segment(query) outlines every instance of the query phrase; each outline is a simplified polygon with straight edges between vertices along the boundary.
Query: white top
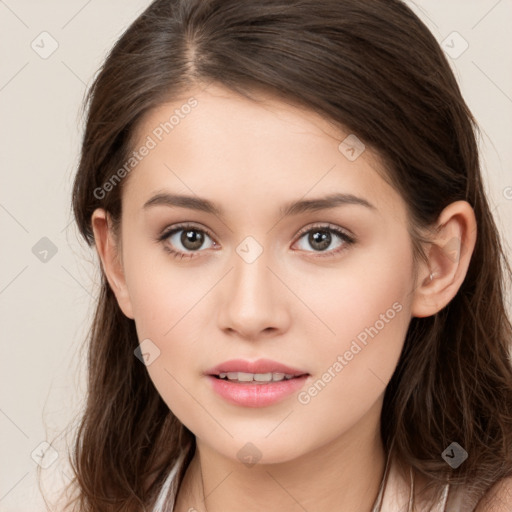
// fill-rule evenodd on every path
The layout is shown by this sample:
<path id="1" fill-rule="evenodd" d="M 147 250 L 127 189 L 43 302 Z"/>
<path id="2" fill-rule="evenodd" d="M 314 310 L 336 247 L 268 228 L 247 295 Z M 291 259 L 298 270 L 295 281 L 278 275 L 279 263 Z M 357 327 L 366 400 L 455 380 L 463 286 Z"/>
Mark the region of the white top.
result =
<path id="1" fill-rule="evenodd" d="M 177 494 L 177 490 L 178 482 L 176 477 L 187 453 L 187 450 L 184 450 L 176 461 L 165 481 L 156 502 L 152 512 L 173 512 L 174 510 L 175 502 Z"/>
<path id="2" fill-rule="evenodd" d="M 410 496 L 411 482 L 406 482 L 400 477 L 397 469 L 394 464 L 390 464 L 388 459 L 385 470 L 384 475 L 374 507 L 372 512 L 392 512 L 401 511 L 405 512 L 412 511 L 412 504 L 410 501 Z M 185 449 L 177 460 L 166 478 L 152 512 L 174 512 L 178 484 L 177 475 L 184 461 L 187 452 Z M 463 496 L 461 492 L 457 492 L 446 483 L 440 502 L 435 505 L 429 512 L 449 512 L 462 510 Z M 414 512 L 424 512 L 415 505 Z M 473 510 L 474 503 L 470 508 L 463 510 Z M 414 491 L 414 480 L 412 486 Z"/>

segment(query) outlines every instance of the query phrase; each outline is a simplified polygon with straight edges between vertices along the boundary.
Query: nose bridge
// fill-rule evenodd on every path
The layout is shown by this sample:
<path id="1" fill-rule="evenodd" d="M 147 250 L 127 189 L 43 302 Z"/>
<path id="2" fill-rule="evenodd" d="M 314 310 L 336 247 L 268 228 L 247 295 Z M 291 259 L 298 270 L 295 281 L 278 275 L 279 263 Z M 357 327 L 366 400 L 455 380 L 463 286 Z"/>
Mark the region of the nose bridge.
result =
<path id="1" fill-rule="evenodd" d="M 236 253 L 233 257 L 234 270 L 233 275 L 233 284 L 232 297 L 240 300 L 235 305 L 248 310 L 257 308 L 261 310 L 264 304 L 270 305 L 272 301 L 272 284 L 270 281 L 271 273 L 267 267 L 270 263 L 269 256 L 270 251 L 264 250 L 263 246 L 252 237 L 247 237 L 236 249 Z"/>
<path id="2" fill-rule="evenodd" d="M 232 259 L 233 267 L 221 309 L 221 323 L 223 328 L 229 328 L 236 331 L 245 336 L 252 337 L 266 329 L 280 327 L 280 321 L 283 319 L 281 305 L 278 304 L 282 295 L 276 287 L 276 280 L 268 267 L 272 267 L 271 256 L 271 251 L 267 250 L 253 237 L 247 237 L 237 246 Z"/>

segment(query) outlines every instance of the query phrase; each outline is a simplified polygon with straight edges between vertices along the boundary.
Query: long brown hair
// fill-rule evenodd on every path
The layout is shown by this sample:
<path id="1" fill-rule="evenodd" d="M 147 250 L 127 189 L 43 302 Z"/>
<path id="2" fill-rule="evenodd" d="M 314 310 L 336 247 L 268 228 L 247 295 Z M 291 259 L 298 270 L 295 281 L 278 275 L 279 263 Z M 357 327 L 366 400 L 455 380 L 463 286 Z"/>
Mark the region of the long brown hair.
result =
<path id="1" fill-rule="evenodd" d="M 435 316 L 411 320 L 398 366 L 385 392 L 380 431 L 386 451 L 392 446 L 397 458 L 429 478 L 439 490 L 442 483 L 463 484 L 478 498 L 501 478 L 512 475 L 512 369 L 508 358 L 512 337 L 512 328 L 505 306 L 505 284 L 512 274 L 483 188 L 477 146 L 478 127 L 465 102 L 444 53 L 429 30 L 401 0 L 156 0 L 138 17 L 113 47 L 87 95 L 87 118 L 79 166 L 74 183 L 72 205 L 79 229 L 89 246 L 94 243 L 90 217 L 96 208 L 106 208 L 118 227 L 121 211 L 121 194 L 127 177 L 106 191 L 104 186 L 129 158 L 136 128 L 143 115 L 158 105 L 182 96 L 189 88 L 215 81 L 250 98 L 250 90 L 268 90 L 317 112 L 360 138 L 380 156 L 389 180 L 408 204 L 415 257 L 422 258 L 419 231 L 433 224 L 444 207 L 457 200 L 467 200 L 474 209 L 479 232 L 467 275 L 455 298 Z M 133 320 L 123 315 L 103 273 L 101 289 L 88 342 L 88 395 L 72 455 L 77 511 L 141 510 L 153 504 L 167 472 L 184 448 L 190 461 L 195 445 L 194 436 L 170 411 L 154 387 L 145 368 L 134 355 L 138 340 Z M 451 442 L 458 442 L 470 456 L 457 470 L 450 469 L 440 455 Z"/>

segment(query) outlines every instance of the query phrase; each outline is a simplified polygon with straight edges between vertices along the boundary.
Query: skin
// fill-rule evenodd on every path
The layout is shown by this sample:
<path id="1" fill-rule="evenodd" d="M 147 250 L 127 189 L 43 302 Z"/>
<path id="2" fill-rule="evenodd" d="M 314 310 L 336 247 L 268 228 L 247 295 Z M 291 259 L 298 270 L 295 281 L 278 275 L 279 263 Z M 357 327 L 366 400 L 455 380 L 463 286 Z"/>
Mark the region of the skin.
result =
<path id="1" fill-rule="evenodd" d="M 352 162 L 337 147 L 348 135 L 315 113 L 263 92 L 257 103 L 213 83 L 205 89 L 193 89 L 182 99 L 160 106 L 148 114 L 138 126 L 136 148 L 140 147 L 155 128 L 193 95 L 199 103 L 125 178 L 122 199 L 121 239 L 114 237 L 105 210 L 97 209 L 92 216 L 96 245 L 105 272 L 124 314 L 135 321 L 140 342 L 149 337 L 161 353 L 147 368 L 154 385 L 171 410 L 196 436 L 197 450 L 178 495 L 176 511 L 294 511 L 370 510 L 382 479 L 385 461 L 379 433 L 383 394 L 397 364 L 411 317 L 433 316 L 453 298 L 465 278 L 476 236 L 476 221 L 470 205 L 462 200 L 450 205 L 439 216 L 436 237 L 427 249 L 428 262 L 414 265 L 405 201 L 381 176 L 379 158 L 368 148 Z M 304 390 L 320 378 L 361 332 L 372 325 L 397 302 L 402 308 L 307 405 L 299 402 L 296 393 L 276 404 L 258 409 L 233 405 L 214 393 L 203 373 L 207 368 L 232 358 L 257 359 L 264 356 L 310 373 Z M 321 197 L 336 192 L 352 194 L 373 204 L 374 210 L 354 203 L 282 218 L 278 208 L 292 201 Z M 154 241 L 166 228 L 186 221 L 211 232 L 193 258 L 176 259 L 164 250 L 165 244 L 183 252 L 194 252 L 180 242 L 180 232 L 163 242 Z M 144 203 L 161 191 L 207 198 L 225 211 L 222 216 L 189 209 L 159 205 L 144 209 Z M 349 245 L 334 233 L 326 250 L 308 240 L 308 230 L 328 223 L 350 233 L 356 241 Z M 249 235 L 264 249 L 252 264 L 241 258 L 235 248 Z M 262 457 L 252 468 L 243 464 L 236 455 L 249 442 L 257 447 Z M 442 247 L 454 239 L 462 247 L 457 258 L 449 257 Z M 207 498 L 203 502 L 202 480 Z"/>

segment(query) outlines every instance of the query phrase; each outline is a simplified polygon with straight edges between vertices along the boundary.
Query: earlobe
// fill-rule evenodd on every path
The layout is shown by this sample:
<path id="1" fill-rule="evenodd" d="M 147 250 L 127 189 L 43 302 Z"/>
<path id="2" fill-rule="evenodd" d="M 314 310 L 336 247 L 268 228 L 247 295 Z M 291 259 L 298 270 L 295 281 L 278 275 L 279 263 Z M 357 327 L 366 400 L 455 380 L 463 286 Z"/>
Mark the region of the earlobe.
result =
<path id="1" fill-rule="evenodd" d="M 94 235 L 96 249 L 102 265 L 103 270 L 110 286 L 115 295 L 120 308 L 127 317 L 132 319 L 134 318 L 125 278 L 124 271 L 120 255 L 120 250 L 117 246 L 112 228 L 112 223 L 109 215 L 104 209 L 98 208 L 93 213 L 91 217 L 92 228 Z"/>
<path id="2" fill-rule="evenodd" d="M 435 314 L 442 309 L 453 299 L 465 279 L 476 241 L 476 235 L 477 227 L 474 212 L 470 204 L 465 201 L 457 201 L 446 207 L 441 213 L 438 219 L 427 255 L 427 263 L 422 263 L 419 269 L 411 310 L 412 317 L 427 317 Z"/>

